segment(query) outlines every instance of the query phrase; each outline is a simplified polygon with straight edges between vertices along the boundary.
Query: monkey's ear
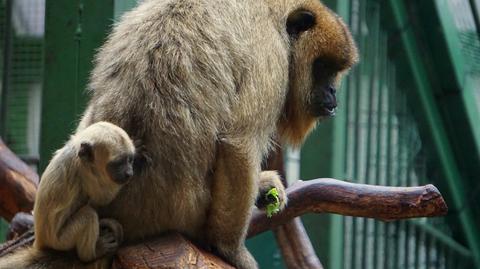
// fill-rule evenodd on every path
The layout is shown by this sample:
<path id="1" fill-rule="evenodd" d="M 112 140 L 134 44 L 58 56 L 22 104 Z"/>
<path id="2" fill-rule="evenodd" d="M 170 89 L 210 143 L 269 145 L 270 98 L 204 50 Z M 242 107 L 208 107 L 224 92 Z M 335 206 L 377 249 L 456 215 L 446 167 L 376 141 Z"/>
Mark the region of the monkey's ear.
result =
<path id="1" fill-rule="evenodd" d="M 80 150 L 79 148 L 78 154 L 79 158 L 85 161 L 92 162 L 94 161 L 94 157 L 93 146 L 91 143 L 87 142 L 82 142 L 80 145 Z"/>
<path id="2" fill-rule="evenodd" d="M 301 33 L 313 27 L 315 23 L 315 17 L 313 13 L 307 10 L 301 9 L 295 11 L 290 14 L 287 20 L 287 31 L 290 36 L 295 37 L 296 37 Z"/>

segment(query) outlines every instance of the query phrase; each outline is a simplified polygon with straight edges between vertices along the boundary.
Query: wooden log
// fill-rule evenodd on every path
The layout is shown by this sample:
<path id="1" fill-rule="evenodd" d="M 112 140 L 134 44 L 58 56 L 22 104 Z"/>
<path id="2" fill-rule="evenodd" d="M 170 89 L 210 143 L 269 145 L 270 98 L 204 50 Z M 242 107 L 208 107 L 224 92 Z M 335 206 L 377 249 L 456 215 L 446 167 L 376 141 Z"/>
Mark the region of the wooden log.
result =
<path id="1" fill-rule="evenodd" d="M 13 218 L 16 213 L 21 212 L 29 212 L 32 210 L 39 179 L 38 175 L 27 165 L 22 161 L 12 152 L 8 148 L 0 138 L 0 216 L 9 221 Z"/>
<path id="2" fill-rule="evenodd" d="M 220 258 L 200 249 L 182 236 L 176 233 L 172 233 L 153 240 L 130 246 L 122 247 L 118 252 L 114 260 L 112 269 L 131 269 L 135 268 L 154 269 L 188 268 L 211 269 L 219 268 L 230 269 L 235 269 L 233 267 L 222 260 Z"/>
<path id="3" fill-rule="evenodd" d="M 447 207 L 441 195 L 433 185 L 429 185 L 417 187 L 387 187 L 349 183 L 333 179 L 326 178 L 307 181 L 298 181 L 286 190 L 289 200 L 288 206 L 281 212 L 268 219 L 263 211 L 255 210 L 249 227 L 248 238 L 270 229 L 275 228 L 298 216 L 308 213 L 333 213 L 345 215 L 374 218 L 387 221 L 418 217 L 429 217 L 445 215 L 447 211 Z M 27 234 L 14 241 L 10 241 L 0 246 L 0 257 L 17 249 L 33 242 L 33 234 Z"/>
<path id="4" fill-rule="evenodd" d="M 298 181 L 286 190 L 289 200 L 287 207 L 281 212 L 268 219 L 263 211 L 255 210 L 249 227 L 248 238 L 270 229 L 275 228 L 298 216 L 308 213 L 334 213 L 344 215 L 374 218 L 387 221 L 418 217 L 429 217 L 446 215 L 447 207 L 439 191 L 432 185 L 416 187 L 388 187 L 349 183 L 327 178 L 307 181 Z M 29 237 L 22 236 L 20 240 L 7 242 L 8 247 L 0 245 L 0 256 L 34 241 L 33 236 Z"/>
<path id="5" fill-rule="evenodd" d="M 432 217 L 445 215 L 448 209 L 444 200 L 437 188 L 431 184 L 417 187 L 390 187 L 360 184 L 351 183 L 329 178 L 324 178 L 306 181 L 298 181 L 287 189 L 288 205 L 283 211 L 271 218 L 267 218 L 265 212 L 254 210 L 248 235 L 250 237 L 283 224 L 296 217 L 308 213 L 331 213 L 350 216 L 373 218 L 384 221 L 388 221 L 420 217 Z"/>

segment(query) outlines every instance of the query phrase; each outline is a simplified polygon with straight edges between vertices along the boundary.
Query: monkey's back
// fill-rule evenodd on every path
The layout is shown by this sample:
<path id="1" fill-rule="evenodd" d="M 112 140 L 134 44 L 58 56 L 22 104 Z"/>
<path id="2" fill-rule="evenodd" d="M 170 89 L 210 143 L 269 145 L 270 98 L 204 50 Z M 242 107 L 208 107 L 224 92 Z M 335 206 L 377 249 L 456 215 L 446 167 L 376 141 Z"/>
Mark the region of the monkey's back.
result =
<path id="1" fill-rule="evenodd" d="M 145 147 L 147 156 L 152 159 L 145 172 L 122 190 L 116 200 L 102 213 L 119 220 L 124 226 L 128 240 L 159 233 L 169 229 L 175 229 L 195 237 L 200 233 L 209 207 L 211 173 L 215 160 L 215 145 L 220 139 L 233 143 L 246 143 L 249 150 L 256 153 L 257 159 L 251 163 L 258 163 L 267 149 L 283 104 L 288 76 L 288 57 L 285 38 L 277 30 L 263 1 L 205 0 L 183 0 L 159 1 L 149 0 L 124 16 L 97 55 L 95 68 L 91 79 L 92 99 L 79 127 L 81 129 L 97 121 L 104 120 L 119 125 L 134 139 L 140 139 Z"/>
<path id="2" fill-rule="evenodd" d="M 57 238 L 58 228 L 62 226 L 69 217 L 72 211 L 76 210 L 74 203 L 83 201 L 76 201 L 79 197 L 79 191 L 78 183 L 72 182 L 74 173 L 75 175 L 77 165 L 75 159 L 76 155 L 72 146 L 68 142 L 65 146 L 57 151 L 43 173 L 40 182 L 36 196 L 34 207 L 35 237 L 36 237 L 35 244 L 37 248 L 51 247 L 58 244 L 55 238 Z"/>

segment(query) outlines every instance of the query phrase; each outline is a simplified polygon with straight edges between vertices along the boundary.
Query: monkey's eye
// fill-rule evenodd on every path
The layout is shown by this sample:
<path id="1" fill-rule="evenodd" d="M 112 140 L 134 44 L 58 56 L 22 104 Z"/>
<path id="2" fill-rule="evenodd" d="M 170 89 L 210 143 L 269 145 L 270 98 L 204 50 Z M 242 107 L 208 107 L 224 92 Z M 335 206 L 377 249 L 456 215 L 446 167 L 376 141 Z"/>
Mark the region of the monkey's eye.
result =
<path id="1" fill-rule="evenodd" d="M 300 9 L 295 11 L 290 14 L 287 20 L 287 31 L 289 35 L 295 38 L 301 33 L 311 28 L 315 25 L 315 17 L 312 12 L 302 9 Z"/>
<path id="2" fill-rule="evenodd" d="M 332 76 L 342 70 L 338 63 L 337 64 L 334 60 L 330 59 L 319 58 L 314 61 L 313 65 L 313 69 L 315 73 L 315 75 L 319 75 L 324 77 L 328 77 Z"/>
<path id="3" fill-rule="evenodd" d="M 123 184 L 127 182 L 133 175 L 133 156 L 128 155 L 124 155 L 122 156 L 117 158 L 111 161 L 107 164 L 107 170 L 110 176 L 113 181 L 119 184 Z"/>

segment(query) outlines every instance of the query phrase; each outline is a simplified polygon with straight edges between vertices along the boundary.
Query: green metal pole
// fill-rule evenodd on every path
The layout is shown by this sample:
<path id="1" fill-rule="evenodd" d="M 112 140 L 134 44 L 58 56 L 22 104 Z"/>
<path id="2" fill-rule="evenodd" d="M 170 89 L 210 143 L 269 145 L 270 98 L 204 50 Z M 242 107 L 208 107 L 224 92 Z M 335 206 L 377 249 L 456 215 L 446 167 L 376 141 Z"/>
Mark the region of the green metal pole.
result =
<path id="1" fill-rule="evenodd" d="M 8 116 L 7 118 L 8 108 L 8 91 L 10 87 L 10 82 L 12 49 L 12 0 L 7 0 L 3 3 L 5 10 L 5 26 L 3 45 L 3 68 L 2 87 L 0 90 L 0 136 L 6 141 L 7 137 L 7 124 Z"/>
<path id="2" fill-rule="evenodd" d="M 44 83 L 42 99 L 42 111 L 40 153 L 40 172 L 44 169 L 54 151 L 59 148 L 67 140 L 70 133 L 76 128 L 77 122 L 85 107 L 86 99 L 85 90 L 95 51 L 103 42 L 107 33 L 109 32 L 113 16 L 113 0 L 98 1 L 90 0 L 46 0 L 45 40 L 45 54 Z"/>
<path id="3" fill-rule="evenodd" d="M 407 56 L 418 92 L 419 100 L 421 103 L 421 109 L 426 119 L 428 130 L 432 137 L 433 143 L 435 146 L 445 178 L 452 194 L 453 207 L 458 210 L 459 217 L 470 248 L 474 257 L 474 261 L 477 267 L 480 268 L 480 238 L 478 230 L 473 221 L 471 210 L 467 207 L 463 207 L 465 192 L 465 188 L 456 163 L 453 157 L 454 155 L 447 137 L 445 129 L 441 120 L 439 111 L 432 93 L 432 88 L 428 79 L 427 73 L 424 63 L 421 61 L 422 57 L 417 46 L 413 31 L 409 28 L 404 27 L 408 21 L 408 17 L 403 0 L 388 0 L 394 15 L 394 19 L 398 28 L 403 30 L 401 34 L 402 43 L 405 49 Z"/>
<path id="4" fill-rule="evenodd" d="M 333 123 L 333 133 L 334 140 L 333 148 L 332 175 L 334 178 L 345 179 L 345 174 L 346 144 L 345 142 L 346 128 L 347 114 L 346 107 L 348 106 L 347 99 L 347 86 L 348 80 L 345 80 L 339 92 L 338 98 L 340 104 L 343 104 L 343 108 L 339 108 Z M 331 231 L 329 240 L 330 248 L 329 246 L 330 268 L 335 269 L 340 269 L 344 268 L 344 259 L 343 255 L 344 251 L 344 217 L 337 215 L 331 215 Z M 350 1 L 342 0 L 338 0 L 336 9 L 337 13 L 346 21 L 348 21 L 350 17 Z"/>
<path id="5" fill-rule="evenodd" d="M 461 97 L 464 105 L 467 111 L 467 118 L 471 127 L 474 137 L 476 149 L 476 153 L 480 153 L 480 125 L 478 124 L 480 121 L 480 112 L 476 100 L 475 91 L 478 91 L 478 82 L 474 83 L 466 71 L 467 67 L 465 58 L 462 54 L 462 47 L 458 32 L 455 28 L 455 24 L 453 20 L 453 15 L 446 0 L 435 0 L 433 3 L 437 13 L 445 41 L 447 50 L 447 56 L 453 66 L 455 71 L 453 74 L 458 87 L 461 91 Z M 477 30 L 477 34 L 480 30 L 479 15 L 479 7 L 476 1 L 470 0 L 472 14 L 474 19 Z"/>
<path id="6" fill-rule="evenodd" d="M 114 0 L 114 16 L 115 20 L 118 20 L 124 12 L 129 10 L 136 6 L 137 5 L 137 1 L 135 0 Z"/>

